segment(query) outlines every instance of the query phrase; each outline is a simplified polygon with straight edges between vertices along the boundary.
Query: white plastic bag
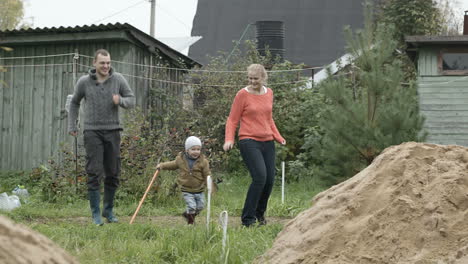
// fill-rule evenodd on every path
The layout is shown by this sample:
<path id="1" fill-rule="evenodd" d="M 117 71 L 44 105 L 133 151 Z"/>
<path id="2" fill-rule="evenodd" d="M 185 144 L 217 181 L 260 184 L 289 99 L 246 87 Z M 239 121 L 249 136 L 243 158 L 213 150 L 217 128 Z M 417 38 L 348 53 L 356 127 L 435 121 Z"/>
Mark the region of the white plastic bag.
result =
<path id="1" fill-rule="evenodd" d="M 29 194 L 28 190 L 23 187 L 25 186 L 16 186 L 12 192 L 12 194 L 13 194 L 19 197 L 23 202 L 27 202 L 29 195 Z"/>
<path id="2" fill-rule="evenodd" d="M 66 101 L 65 108 L 67 112 L 68 114 L 70 109 L 71 100 L 73 96 L 73 94 L 68 94 L 70 95 L 67 95 Z"/>
<path id="3" fill-rule="evenodd" d="M 5 210 L 9 211 L 21 206 L 21 204 L 18 196 L 14 195 L 8 196 L 7 193 L 1 193 L 0 196 L 0 210 Z"/>

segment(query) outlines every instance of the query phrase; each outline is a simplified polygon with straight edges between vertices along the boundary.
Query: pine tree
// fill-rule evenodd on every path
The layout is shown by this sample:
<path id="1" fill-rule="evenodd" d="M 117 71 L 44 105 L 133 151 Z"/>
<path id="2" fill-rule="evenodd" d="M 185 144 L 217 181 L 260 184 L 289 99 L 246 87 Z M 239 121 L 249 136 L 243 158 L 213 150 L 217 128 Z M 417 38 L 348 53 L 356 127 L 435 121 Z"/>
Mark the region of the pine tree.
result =
<path id="1" fill-rule="evenodd" d="M 326 113 L 320 123 L 324 136 L 321 143 L 323 147 L 318 151 L 328 183 L 332 184 L 354 175 L 373 161 L 386 147 L 408 141 L 420 141 L 425 138 L 425 134 L 421 133 L 423 118 L 419 113 L 415 82 L 406 83 L 401 60 L 396 54 L 397 41 L 393 38 L 391 27 L 378 26 L 374 29 L 368 14 L 365 24 L 365 29 L 354 34 L 350 29 L 346 29 L 348 44 L 348 51 L 354 58 L 349 65 L 337 76 L 333 76 L 323 84 L 322 89 L 329 103 Z"/>

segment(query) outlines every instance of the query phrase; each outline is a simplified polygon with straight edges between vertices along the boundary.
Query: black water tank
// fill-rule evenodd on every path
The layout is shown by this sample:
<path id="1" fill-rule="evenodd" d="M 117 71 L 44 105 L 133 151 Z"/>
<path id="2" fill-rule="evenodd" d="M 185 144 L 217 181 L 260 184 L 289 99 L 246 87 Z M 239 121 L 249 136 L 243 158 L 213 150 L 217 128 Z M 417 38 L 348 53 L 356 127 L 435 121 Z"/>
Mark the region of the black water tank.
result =
<path id="1" fill-rule="evenodd" d="M 265 55 L 266 46 L 273 56 L 274 59 L 276 56 L 280 56 L 281 62 L 284 58 L 285 51 L 284 46 L 284 23 L 281 21 L 258 21 L 254 24 L 256 25 L 256 29 L 257 49 L 261 55 Z"/>

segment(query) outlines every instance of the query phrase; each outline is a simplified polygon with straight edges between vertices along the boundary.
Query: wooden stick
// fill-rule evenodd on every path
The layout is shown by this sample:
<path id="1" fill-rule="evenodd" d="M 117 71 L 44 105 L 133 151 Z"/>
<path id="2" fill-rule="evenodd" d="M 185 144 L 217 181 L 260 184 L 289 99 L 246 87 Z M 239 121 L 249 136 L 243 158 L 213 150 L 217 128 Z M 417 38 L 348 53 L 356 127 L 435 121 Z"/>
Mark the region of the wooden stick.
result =
<path id="1" fill-rule="evenodd" d="M 130 225 L 131 224 L 133 223 L 135 218 L 143 203 L 150 189 L 154 182 L 157 177 L 158 173 L 159 173 L 160 169 L 157 169 L 146 190 L 141 200 L 140 201 L 138 206 L 130 221 Z"/>

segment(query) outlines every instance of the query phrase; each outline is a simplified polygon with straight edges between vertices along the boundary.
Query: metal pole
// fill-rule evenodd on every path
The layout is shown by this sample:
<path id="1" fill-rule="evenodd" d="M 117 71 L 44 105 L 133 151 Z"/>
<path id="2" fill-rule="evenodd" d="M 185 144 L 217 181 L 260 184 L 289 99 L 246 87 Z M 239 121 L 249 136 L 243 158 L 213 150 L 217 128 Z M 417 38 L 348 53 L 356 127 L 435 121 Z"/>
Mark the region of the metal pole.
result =
<path id="1" fill-rule="evenodd" d="M 282 194 L 281 199 L 283 205 L 284 203 L 284 196 L 285 180 L 285 163 L 283 160 L 281 164 L 282 166 Z"/>
<path id="2" fill-rule="evenodd" d="M 314 88 L 314 84 L 315 80 L 314 81 L 315 70 L 313 67 L 311 71 L 311 75 L 312 79 L 311 77 L 312 81 L 312 88 Z"/>
<path id="3" fill-rule="evenodd" d="M 207 217 L 206 222 L 207 232 L 209 232 L 210 221 L 211 207 L 211 203 L 212 185 L 212 180 L 211 176 L 208 176 L 207 179 L 207 187 L 208 191 L 207 198 Z"/>
<path id="4" fill-rule="evenodd" d="M 156 7 L 156 0 L 150 0 L 151 2 L 151 9 L 150 26 L 150 35 L 153 37 L 155 37 L 155 19 L 156 11 L 155 13 Z"/>
<path id="5" fill-rule="evenodd" d="M 75 193 L 78 193 L 78 136 L 77 134 L 74 138 L 75 156 Z M 76 84 L 77 76 L 77 65 L 79 57 L 78 50 L 79 49 L 75 49 L 75 54 L 73 58 L 73 86 L 77 85 Z M 79 114 L 78 112 L 77 124 L 79 127 Z"/>

